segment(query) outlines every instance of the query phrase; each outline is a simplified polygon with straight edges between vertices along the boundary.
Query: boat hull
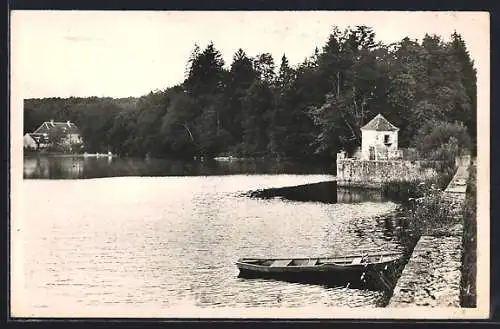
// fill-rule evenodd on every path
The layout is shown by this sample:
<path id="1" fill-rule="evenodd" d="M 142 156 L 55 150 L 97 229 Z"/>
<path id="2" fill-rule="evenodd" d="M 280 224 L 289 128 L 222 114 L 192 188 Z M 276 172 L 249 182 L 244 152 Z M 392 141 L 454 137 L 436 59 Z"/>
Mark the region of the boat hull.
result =
<path id="1" fill-rule="evenodd" d="M 370 283 L 361 279 L 362 273 L 349 271 L 350 272 L 311 272 L 257 272 L 249 270 L 241 269 L 239 273 L 238 277 L 248 279 L 271 279 L 296 283 L 320 284 L 330 286 L 344 286 L 348 284 L 352 287 L 364 287 L 369 285 Z"/>
<path id="2" fill-rule="evenodd" d="M 264 279 L 273 279 L 291 282 L 321 284 L 331 286 L 346 286 L 348 283 L 350 287 L 377 290 L 387 288 L 387 284 L 380 285 L 380 279 L 393 269 L 397 259 L 391 259 L 387 261 L 371 264 L 361 264 L 345 266 L 332 263 L 309 266 L 265 266 L 253 264 L 251 262 L 239 261 L 237 263 L 240 278 L 253 279 L 261 278 Z"/>

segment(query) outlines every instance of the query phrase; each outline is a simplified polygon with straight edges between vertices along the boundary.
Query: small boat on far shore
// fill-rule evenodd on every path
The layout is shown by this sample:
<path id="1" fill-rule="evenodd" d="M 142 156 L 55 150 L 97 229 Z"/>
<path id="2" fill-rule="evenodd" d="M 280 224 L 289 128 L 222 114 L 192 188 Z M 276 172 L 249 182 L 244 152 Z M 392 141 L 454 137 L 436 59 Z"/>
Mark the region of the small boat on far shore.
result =
<path id="1" fill-rule="evenodd" d="M 218 157 L 214 157 L 213 159 L 216 161 L 231 161 L 237 158 L 233 158 L 232 156 L 222 156 Z"/>
<path id="2" fill-rule="evenodd" d="M 240 272 L 239 276 L 245 278 L 273 278 L 296 282 L 328 283 L 337 284 L 351 283 L 354 287 L 362 283 L 369 283 L 370 276 L 385 271 L 401 259 L 403 255 L 400 251 L 390 251 L 388 252 L 379 252 L 350 254 L 341 256 L 306 258 L 240 258 L 236 263 Z"/>
<path id="3" fill-rule="evenodd" d="M 112 152 L 104 153 L 93 153 L 93 154 L 85 152 L 83 155 L 85 157 L 105 157 L 112 158 L 110 157 L 115 157 L 117 156 L 111 153 Z"/>

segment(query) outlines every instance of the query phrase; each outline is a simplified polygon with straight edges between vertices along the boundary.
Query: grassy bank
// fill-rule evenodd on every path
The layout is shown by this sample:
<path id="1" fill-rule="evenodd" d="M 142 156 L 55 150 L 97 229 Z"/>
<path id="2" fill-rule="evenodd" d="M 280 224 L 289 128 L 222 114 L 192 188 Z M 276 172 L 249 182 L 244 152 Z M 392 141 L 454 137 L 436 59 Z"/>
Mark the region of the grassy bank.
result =
<path id="1" fill-rule="evenodd" d="M 462 274 L 461 285 L 461 293 L 460 295 L 462 307 L 476 307 L 476 260 L 477 238 L 476 202 L 476 167 L 474 163 L 470 168 L 469 172 L 470 174 L 467 185 L 466 198 L 463 210 L 463 221 L 464 225 L 463 232 L 463 241 L 462 266 L 461 270 Z"/>
<path id="2" fill-rule="evenodd" d="M 448 228 L 456 222 L 451 213 L 451 209 L 448 201 L 444 198 L 442 190 L 438 186 L 436 180 L 424 182 L 413 181 L 409 182 L 391 182 L 384 185 L 383 190 L 384 195 L 394 200 L 396 200 L 402 204 L 402 211 L 408 219 L 416 224 L 416 229 L 418 234 L 423 235 L 446 236 L 449 232 Z"/>

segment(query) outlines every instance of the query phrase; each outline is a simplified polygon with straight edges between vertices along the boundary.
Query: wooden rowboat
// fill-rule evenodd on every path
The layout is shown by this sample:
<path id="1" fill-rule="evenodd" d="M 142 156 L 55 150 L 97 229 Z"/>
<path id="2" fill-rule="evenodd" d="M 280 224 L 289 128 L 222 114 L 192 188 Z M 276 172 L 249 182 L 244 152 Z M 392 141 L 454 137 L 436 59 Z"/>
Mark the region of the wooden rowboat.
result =
<path id="1" fill-rule="evenodd" d="M 385 271 L 403 257 L 401 252 L 380 252 L 375 253 L 355 254 L 340 256 L 309 258 L 242 258 L 237 261 L 236 264 L 240 272 L 239 276 L 246 278 L 270 278 L 283 279 L 288 281 L 334 283 L 342 284 L 348 282 L 354 285 L 362 281 L 366 282 L 372 274 Z"/>

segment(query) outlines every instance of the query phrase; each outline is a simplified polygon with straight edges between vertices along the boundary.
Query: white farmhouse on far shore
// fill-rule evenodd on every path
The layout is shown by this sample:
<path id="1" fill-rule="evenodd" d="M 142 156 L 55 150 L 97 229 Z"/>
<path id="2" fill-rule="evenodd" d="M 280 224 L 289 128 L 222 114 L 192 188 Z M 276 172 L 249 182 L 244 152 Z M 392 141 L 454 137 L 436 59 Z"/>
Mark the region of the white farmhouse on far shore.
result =
<path id="1" fill-rule="evenodd" d="M 52 143 L 49 138 L 50 133 L 56 129 L 60 129 L 64 136 L 61 141 L 61 144 L 71 150 L 75 147 L 79 147 L 84 143 L 78 127 L 73 123 L 69 121 L 63 122 L 55 122 L 53 119 L 42 123 L 34 132 L 24 134 L 24 148 L 39 149 L 44 149 L 50 147 Z"/>

